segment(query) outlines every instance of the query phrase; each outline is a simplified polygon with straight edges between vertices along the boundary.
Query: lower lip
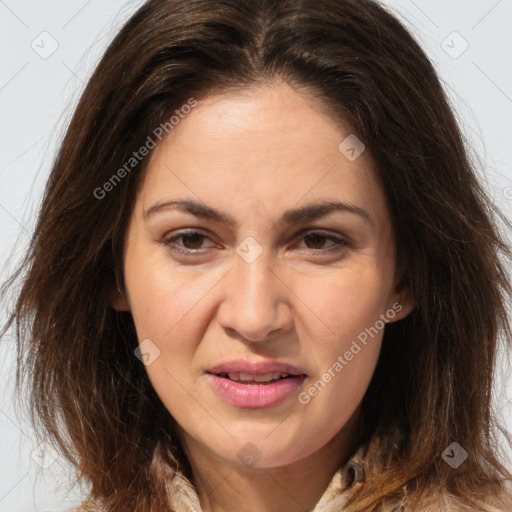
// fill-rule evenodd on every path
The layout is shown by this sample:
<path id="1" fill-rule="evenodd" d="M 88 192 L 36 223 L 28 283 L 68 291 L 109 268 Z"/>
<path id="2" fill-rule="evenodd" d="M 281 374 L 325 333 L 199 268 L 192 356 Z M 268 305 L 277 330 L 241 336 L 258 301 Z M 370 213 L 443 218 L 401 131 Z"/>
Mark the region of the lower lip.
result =
<path id="1" fill-rule="evenodd" d="M 227 402 L 235 406 L 243 408 L 261 408 L 270 407 L 278 404 L 284 400 L 295 390 L 302 384 L 306 377 L 305 375 L 291 377 L 267 383 L 243 383 L 240 381 L 233 381 L 228 378 L 213 374 L 208 374 L 213 385 L 218 394 Z"/>

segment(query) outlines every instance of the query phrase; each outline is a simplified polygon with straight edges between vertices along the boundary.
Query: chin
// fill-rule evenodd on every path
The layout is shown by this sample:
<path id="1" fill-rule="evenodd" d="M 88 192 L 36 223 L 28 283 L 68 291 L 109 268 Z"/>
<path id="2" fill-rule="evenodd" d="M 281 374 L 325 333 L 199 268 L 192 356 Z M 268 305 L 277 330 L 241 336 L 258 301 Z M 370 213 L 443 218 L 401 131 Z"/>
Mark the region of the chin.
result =
<path id="1" fill-rule="evenodd" d="M 225 450 L 226 446 L 210 447 L 218 456 L 223 458 L 231 463 L 248 467 L 263 468 L 271 468 L 285 466 L 296 462 L 306 457 L 315 451 L 315 447 L 305 447 L 302 439 L 295 441 L 291 439 L 289 442 L 284 443 L 278 438 L 270 440 L 268 436 L 268 431 L 259 437 L 246 435 L 241 438 L 231 440 L 232 448 L 228 451 Z"/>

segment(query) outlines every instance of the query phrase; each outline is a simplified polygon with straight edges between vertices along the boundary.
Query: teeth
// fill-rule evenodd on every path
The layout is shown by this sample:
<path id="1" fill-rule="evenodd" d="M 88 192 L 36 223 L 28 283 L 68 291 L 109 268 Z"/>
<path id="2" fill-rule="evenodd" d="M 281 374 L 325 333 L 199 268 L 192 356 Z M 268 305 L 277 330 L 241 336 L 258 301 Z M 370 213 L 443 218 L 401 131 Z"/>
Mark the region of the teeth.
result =
<path id="1" fill-rule="evenodd" d="M 272 372 L 258 375 L 249 373 L 240 372 L 240 373 L 235 372 L 231 372 L 227 374 L 229 379 L 234 381 L 253 382 L 269 382 L 273 380 L 276 380 L 282 377 L 286 377 L 289 375 L 286 373 L 280 373 Z"/>

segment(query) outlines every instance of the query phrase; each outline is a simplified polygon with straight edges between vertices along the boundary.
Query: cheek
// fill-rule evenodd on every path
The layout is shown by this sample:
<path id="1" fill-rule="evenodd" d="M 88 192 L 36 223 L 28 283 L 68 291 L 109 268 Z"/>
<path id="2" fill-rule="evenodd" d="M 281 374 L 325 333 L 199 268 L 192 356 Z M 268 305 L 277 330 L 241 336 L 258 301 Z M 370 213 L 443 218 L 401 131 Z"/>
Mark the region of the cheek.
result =
<path id="1" fill-rule="evenodd" d="M 378 322 L 378 326 L 382 328 L 380 315 L 385 313 L 387 308 L 391 289 L 390 272 L 383 271 L 382 267 L 369 265 L 365 267 L 345 268 L 330 274 L 328 279 L 314 278 L 303 284 L 298 283 L 294 290 L 299 297 L 306 297 L 305 303 L 310 307 L 311 311 L 308 315 L 309 320 L 302 326 L 306 332 L 306 338 L 312 340 L 317 349 L 325 352 L 338 353 L 343 350 L 355 339 Z"/>
<path id="2" fill-rule="evenodd" d="M 349 415 L 361 399 L 372 377 L 379 355 L 385 324 L 382 318 L 389 311 L 390 273 L 384 272 L 377 266 L 369 266 L 363 269 L 344 269 L 336 279 L 318 280 L 306 289 L 301 292 L 313 306 L 312 313 L 308 315 L 309 320 L 302 325 L 304 332 L 301 337 L 308 346 L 303 348 L 312 364 L 314 375 L 308 382 L 302 402 L 317 418 L 327 420 L 333 414 Z"/>
<path id="3" fill-rule="evenodd" d="M 158 348 L 158 355 L 145 369 L 153 387 L 169 411 L 183 411 L 186 418 L 190 417 L 199 422 L 204 420 L 199 412 L 190 406 L 190 392 L 194 389 L 191 368 L 195 354 L 202 338 L 204 328 L 198 315 L 206 298 L 208 291 L 213 285 L 211 277 L 184 275 L 178 271 L 172 270 L 169 264 L 165 262 L 141 258 L 134 250 L 125 263 L 126 285 L 130 295 L 130 304 L 139 342 L 148 339 Z"/>
<path id="4" fill-rule="evenodd" d="M 161 342 L 171 339 L 179 340 L 178 333 L 185 329 L 193 328 L 196 324 L 190 320 L 214 283 L 213 276 L 202 273 L 193 274 L 189 272 L 186 275 L 172 267 L 170 263 L 161 258 L 145 259 L 134 250 L 125 263 L 126 286 L 129 292 L 131 309 L 140 339 L 153 337 Z"/>

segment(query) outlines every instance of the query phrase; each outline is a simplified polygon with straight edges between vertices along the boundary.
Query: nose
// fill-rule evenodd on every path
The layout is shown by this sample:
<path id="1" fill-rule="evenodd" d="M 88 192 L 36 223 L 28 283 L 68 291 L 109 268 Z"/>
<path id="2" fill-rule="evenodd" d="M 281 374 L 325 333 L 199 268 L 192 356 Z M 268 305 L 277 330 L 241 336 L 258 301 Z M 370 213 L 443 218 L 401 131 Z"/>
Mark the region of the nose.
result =
<path id="1" fill-rule="evenodd" d="M 222 293 L 222 302 L 218 310 L 218 320 L 222 327 L 228 331 L 235 331 L 241 337 L 248 341 L 253 342 L 267 341 L 271 338 L 292 328 L 293 324 L 293 316 L 290 307 L 290 297 L 292 293 L 284 281 L 278 274 L 271 260 L 264 251 L 255 261 L 249 263 L 237 255 L 234 259 L 234 268 L 229 272 L 224 281 Z"/>

